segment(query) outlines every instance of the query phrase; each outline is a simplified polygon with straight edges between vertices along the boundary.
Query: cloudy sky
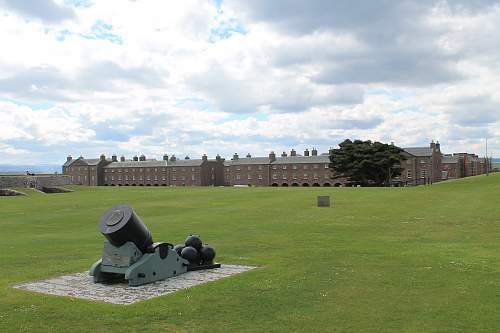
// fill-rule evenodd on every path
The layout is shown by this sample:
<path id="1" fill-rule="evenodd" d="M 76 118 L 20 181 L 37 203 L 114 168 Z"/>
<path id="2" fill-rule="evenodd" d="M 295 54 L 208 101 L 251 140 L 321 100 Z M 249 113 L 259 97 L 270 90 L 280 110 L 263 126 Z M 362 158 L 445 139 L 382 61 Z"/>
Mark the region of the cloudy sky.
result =
<path id="1" fill-rule="evenodd" d="M 490 151 L 497 157 L 500 153 L 500 1 L 476 0 L 433 1 L 365 0 L 306 1 L 288 0 L 184 0 L 180 1 L 152 0 L 0 0 L 0 162 L 13 164 L 62 163 L 67 155 L 93 157 L 103 153 L 130 156 L 143 153 L 156 159 L 164 153 L 195 157 L 203 154 L 229 156 L 235 152 L 265 155 L 269 152 L 316 147 L 323 152 L 346 138 L 371 139 L 406 146 L 427 145 L 432 139 L 440 141 L 444 152 L 469 151 L 484 155 L 484 138 L 489 137 Z"/>

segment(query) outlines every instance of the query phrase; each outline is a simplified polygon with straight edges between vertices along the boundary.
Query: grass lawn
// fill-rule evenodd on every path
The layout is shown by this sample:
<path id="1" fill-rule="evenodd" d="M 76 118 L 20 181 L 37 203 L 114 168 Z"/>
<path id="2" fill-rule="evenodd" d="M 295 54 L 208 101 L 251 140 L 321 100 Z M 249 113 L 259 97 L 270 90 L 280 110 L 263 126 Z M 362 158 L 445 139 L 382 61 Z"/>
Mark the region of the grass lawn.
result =
<path id="1" fill-rule="evenodd" d="M 114 332 L 181 331 L 225 332 L 246 331 L 285 332 L 289 331 L 414 332 L 500 331 L 500 173 L 414 188 L 236 188 L 74 187 L 74 193 L 46 195 L 30 191 L 27 197 L 0 197 L 0 332 Z M 218 262 L 257 265 L 258 269 L 165 296 L 127 306 L 115 305 L 12 289 L 9 285 L 84 271 L 100 257 L 104 238 L 97 231 L 97 221 L 106 209 L 117 203 L 131 204 L 151 231 L 155 241 L 181 242 L 188 233 L 199 233 L 204 240 L 216 247 Z M 331 195 L 333 208 L 315 208 L 316 195 Z"/>

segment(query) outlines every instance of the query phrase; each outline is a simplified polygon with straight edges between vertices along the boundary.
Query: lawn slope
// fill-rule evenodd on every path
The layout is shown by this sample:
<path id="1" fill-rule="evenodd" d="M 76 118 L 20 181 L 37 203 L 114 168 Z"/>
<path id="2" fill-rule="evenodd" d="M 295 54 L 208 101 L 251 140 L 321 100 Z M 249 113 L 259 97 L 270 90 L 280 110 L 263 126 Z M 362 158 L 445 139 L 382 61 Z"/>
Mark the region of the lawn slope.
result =
<path id="1" fill-rule="evenodd" d="M 74 193 L 46 195 L 30 191 L 27 197 L 0 197 L 0 332 L 73 332 L 204 331 L 208 332 L 255 331 L 277 332 L 294 331 L 375 331 L 413 332 L 500 331 L 500 173 L 412 188 L 214 188 L 74 187 Z M 219 262 L 258 265 L 259 269 L 133 305 L 123 306 L 45 295 L 12 289 L 9 285 L 87 270 L 101 254 L 103 239 L 96 227 L 98 219 L 107 208 L 118 203 L 131 204 L 152 232 L 155 241 L 181 242 L 188 233 L 198 233 L 217 248 Z M 316 195 L 331 195 L 333 208 L 315 208 Z"/>

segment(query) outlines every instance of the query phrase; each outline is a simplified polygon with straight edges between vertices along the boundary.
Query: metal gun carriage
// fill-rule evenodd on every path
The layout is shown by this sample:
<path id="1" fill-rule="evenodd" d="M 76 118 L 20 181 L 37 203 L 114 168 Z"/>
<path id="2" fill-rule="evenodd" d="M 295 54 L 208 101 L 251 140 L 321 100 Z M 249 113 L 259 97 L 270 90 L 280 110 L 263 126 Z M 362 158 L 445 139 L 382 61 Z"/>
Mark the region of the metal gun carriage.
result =
<path id="1" fill-rule="evenodd" d="M 107 282 L 119 279 L 126 279 L 130 286 L 137 286 L 165 279 L 195 270 L 215 268 L 220 267 L 220 264 L 214 263 L 215 251 L 211 246 L 203 246 L 198 236 L 189 236 L 184 246 L 178 246 L 175 250 L 172 244 L 164 242 L 153 242 L 151 234 L 140 218 L 129 205 L 119 205 L 111 208 L 102 216 L 98 225 L 99 230 L 106 237 L 102 258 L 92 265 L 89 274 L 94 277 L 94 282 Z M 197 249 L 192 247 L 187 241 L 194 237 L 198 238 L 201 245 Z M 195 255 L 192 249 L 197 251 Z M 183 252 L 188 253 L 183 256 Z"/>

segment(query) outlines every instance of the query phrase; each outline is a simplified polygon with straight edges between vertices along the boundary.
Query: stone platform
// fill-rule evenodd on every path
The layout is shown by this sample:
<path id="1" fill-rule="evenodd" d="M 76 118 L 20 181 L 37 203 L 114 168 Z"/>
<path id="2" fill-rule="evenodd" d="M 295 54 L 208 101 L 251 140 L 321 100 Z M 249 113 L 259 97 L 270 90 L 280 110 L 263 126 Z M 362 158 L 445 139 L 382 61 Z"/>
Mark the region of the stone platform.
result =
<path id="1" fill-rule="evenodd" d="M 219 268 L 197 271 L 192 271 L 175 277 L 145 285 L 136 287 L 131 287 L 125 282 L 117 282 L 108 284 L 94 283 L 93 278 L 86 272 L 63 276 L 40 281 L 22 284 L 13 286 L 14 288 L 44 293 L 53 295 L 73 297 L 116 304 L 130 304 L 160 296 L 208 282 L 218 280 L 222 278 L 257 268 L 253 266 L 233 265 L 224 265 Z"/>

